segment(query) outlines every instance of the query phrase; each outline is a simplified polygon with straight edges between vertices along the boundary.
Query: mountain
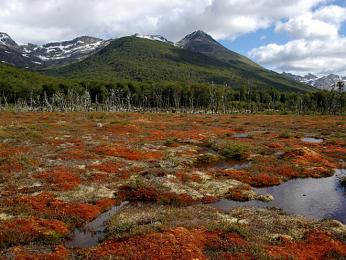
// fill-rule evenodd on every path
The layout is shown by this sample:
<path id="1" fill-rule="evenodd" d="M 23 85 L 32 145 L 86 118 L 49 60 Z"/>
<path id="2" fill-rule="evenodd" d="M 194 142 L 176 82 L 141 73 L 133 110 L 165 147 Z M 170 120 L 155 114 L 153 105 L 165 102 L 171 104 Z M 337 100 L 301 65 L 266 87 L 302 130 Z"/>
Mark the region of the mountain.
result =
<path id="1" fill-rule="evenodd" d="M 0 33 L 0 62 L 5 63 L 12 64 L 19 67 L 34 69 L 60 64 L 64 64 L 79 61 L 91 54 L 95 51 L 107 45 L 108 41 L 92 37 L 84 36 L 76 38 L 70 41 L 48 43 L 43 45 L 39 46 L 33 44 L 19 45 L 8 35 L 4 33 Z"/>
<path id="2" fill-rule="evenodd" d="M 260 66 L 244 56 L 241 55 L 226 48 L 214 39 L 209 35 L 204 32 L 199 30 L 192 33 L 184 37 L 183 39 L 176 43 L 177 47 L 204 54 L 204 55 L 221 60 L 230 64 L 234 66 L 240 66 L 244 64 L 259 68 Z"/>
<path id="3" fill-rule="evenodd" d="M 187 36 L 175 45 L 173 45 L 162 40 L 158 40 L 154 37 L 143 37 L 138 35 L 112 40 L 107 46 L 80 62 L 54 68 L 44 71 L 48 74 L 73 78 L 106 79 L 110 80 L 127 79 L 142 81 L 152 80 L 157 81 L 185 81 L 222 84 L 227 84 L 234 87 L 246 86 L 250 83 L 252 87 L 276 88 L 281 90 L 302 92 L 307 91 L 312 91 L 312 88 L 276 73 L 265 69 L 245 57 L 238 54 L 227 49 L 203 32 L 199 31 Z"/>
<path id="4" fill-rule="evenodd" d="M 199 30 L 192 33 L 186 36 L 180 41 L 176 43 L 176 46 L 185 49 L 203 54 L 211 58 L 216 59 L 225 63 L 229 66 L 231 70 L 238 74 L 243 78 L 248 80 L 256 84 L 260 83 L 261 85 L 266 84 L 283 90 L 292 89 L 298 89 L 305 90 L 310 89 L 303 85 L 297 85 L 292 81 L 275 72 L 265 69 L 248 58 L 226 48 L 210 36 L 204 32 Z"/>
<path id="5" fill-rule="evenodd" d="M 3 45 L 9 47 L 9 48 L 20 49 L 20 47 L 18 45 L 8 34 L 0 32 L 0 45 Z"/>
<path id="6" fill-rule="evenodd" d="M 297 81 L 302 82 L 319 89 L 325 89 L 327 90 L 332 88 L 335 84 L 336 83 L 340 81 L 346 81 L 346 77 L 340 76 L 341 75 L 330 74 L 325 76 L 317 77 L 318 76 L 312 74 L 308 74 L 305 76 L 301 76 L 289 73 L 287 73 L 283 72 L 282 75 L 293 79 Z"/>
<path id="7" fill-rule="evenodd" d="M 19 67 L 29 67 L 35 65 L 34 61 L 35 62 L 38 62 L 37 59 L 33 59 L 29 57 L 24 56 L 22 52 L 22 49 L 8 34 L 0 32 L 0 62 L 3 63 L 12 64 Z"/>

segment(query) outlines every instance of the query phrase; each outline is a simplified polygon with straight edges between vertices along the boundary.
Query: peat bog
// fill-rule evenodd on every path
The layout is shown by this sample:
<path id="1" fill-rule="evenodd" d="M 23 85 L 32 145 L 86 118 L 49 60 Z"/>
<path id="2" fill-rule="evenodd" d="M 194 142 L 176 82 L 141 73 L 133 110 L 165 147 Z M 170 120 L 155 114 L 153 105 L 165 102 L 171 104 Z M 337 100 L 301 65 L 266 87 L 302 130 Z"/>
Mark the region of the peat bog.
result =
<path id="1" fill-rule="evenodd" d="M 335 176 L 335 169 L 345 169 L 346 147 L 346 122 L 344 117 L 276 115 L 207 115 L 148 113 L 25 113 L 3 112 L 0 117 L 0 258 L 27 259 L 127 259 L 155 258 L 192 259 L 258 259 L 279 258 L 343 259 L 346 255 L 345 190 L 342 186 L 344 173 L 340 170 Z M 299 210 L 293 210 L 287 201 L 294 203 Z M 322 207 L 308 210 L 310 205 Z M 330 208 L 321 208 L 329 204 Z"/>

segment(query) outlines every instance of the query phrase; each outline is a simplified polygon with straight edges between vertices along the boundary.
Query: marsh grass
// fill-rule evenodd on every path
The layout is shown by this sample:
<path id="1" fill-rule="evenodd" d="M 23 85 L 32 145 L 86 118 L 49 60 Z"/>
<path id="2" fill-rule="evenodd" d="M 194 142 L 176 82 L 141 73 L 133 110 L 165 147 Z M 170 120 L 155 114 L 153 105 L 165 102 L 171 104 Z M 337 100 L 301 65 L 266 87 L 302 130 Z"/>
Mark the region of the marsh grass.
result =
<path id="1" fill-rule="evenodd" d="M 243 160 L 247 159 L 249 155 L 250 149 L 249 145 L 246 144 L 241 142 L 228 140 L 227 141 L 219 142 L 213 144 L 212 147 L 219 154 L 224 157 L 228 159 Z"/>

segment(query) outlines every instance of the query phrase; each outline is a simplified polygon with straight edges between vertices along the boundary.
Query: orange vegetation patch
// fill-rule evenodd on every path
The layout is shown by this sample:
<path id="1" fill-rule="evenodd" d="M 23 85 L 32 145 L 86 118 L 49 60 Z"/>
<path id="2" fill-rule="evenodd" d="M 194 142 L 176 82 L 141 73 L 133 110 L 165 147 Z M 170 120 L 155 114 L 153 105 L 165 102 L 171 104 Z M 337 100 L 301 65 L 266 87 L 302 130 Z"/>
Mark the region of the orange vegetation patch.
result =
<path id="1" fill-rule="evenodd" d="M 282 179 L 276 176 L 270 175 L 266 173 L 260 173 L 256 175 L 251 177 L 251 182 L 249 183 L 251 186 L 258 187 L 265 187 L 269 186 L 278 185 L 282 183 Z"/>
<path id="2" fill-rule="evenodd" d="M 14 248 L 13 252 L 16 260 L 63 260 L 67 259 L 70 255 L 70 253 L 68 249 L 61 245 L 58 245 L 52 252 L 46 253 L 34 253 L 24 249 L 25 248 L 18 247 Z"/>
<path id="3" fill-rule="evenodd" d="M 230 188 L 227 194 L 226 193 L 226 198 L 229 199 L 236 201 L 246 201 L 250 200 L 250 199 L 247 193 L 245 192 L 251 190 L 251 188 L 252 187 L 248 186 L 243 185 L 245 186 L 234 188 Z"/>
<path id="4" fill-rule="evenodd" d="M 116 205 L 117 203 L 117 201 L 113 199 L 103 199 L 99 200 L 94 204 L 102 210 L 100 211 L 104 211 Z"/>
<path id="5" fill-rule="evenodd" d="M 81 182 L 80 177 L 71 171 L 66 169 L 62 167 L 58 167 L 45 172 L 40 173 L 35 175 L 35 178 L 37 178 L 46 182 L 50 184 L 50 187 L 54 190 L 60 191 L 64 191 L 71 190 L 77 187 L 80 183 Z"/>
<path id="6" fill-rule="evenodd" d="M 65 150 L 60 154 L 58 155 L 58 159 L 67 160 L 84 160 L 95 159 L 95 154 L 86 151 L 84 147 L 76 147 L 78 148 L 73 148 Z"/>
<path id="7" fill-rule="evenodd" d="M 134 150 L 130 150 L 130 149 L 124 147 L 110 146 L 100 146 L 95 149 L 95 152 L 98 154 L 117 157 L 123 158 L 129 160 L 140 160 L 151 161 L 160 160 L 163 156 L 162 152 L 155 151 L 151 152 L 146 152 Z"/>
<path id="8" fill-rule="evenodd" d="M 23 170 L 23 166 L 22 163 L 18 162 L 18 160 L 14 158 L 7 158 L 0 161 L 0 172 L 3 173 L 12 173 L 19 172 Z"/>
<path id="9" fill-rule="evenodd" d="M 291 158 L 289 157 L 293 158 L 293 162 L 300 165 L 305 166 L 309 166 L 314 165 L 323 166 L 329 168 L 335 168 L 336 166 L 335 164 L 324 157 L 320 154 L 308 148 L 305 147 L 301 149 L 295 149 L 294 151 L 286 153 L 285 156 Z"/>
<path id="10" fill-rule="evenodd" d="M 10 146 L 6 144 L 0 144 L 0 172 L 3 173 L 11 173 L 18 172 L 22 171 L 24 167 L 23 163 L 19 160 L 22 155 L 23 154 L 29 151 L 29 148 L 23 147 L 16 147 Z"/>
<path id="11" fill-rule="evenodd" d="M 333 239 L 331 235 L 324 232 L 318 231 L 312 231 L 307 233 L 305 237 L 305 241 L 301 242 L 294 242 L 283 238 L 282 245 L 276 246 L 271 246 L 267 247 L 268 254 L 276 258 L 281 258 L 288 259 L 290 258 L 315 260 L 332 259 L 346 259 L 346 244 L 340 241 Z"/>
<path id="12" fill-rule="evenodd" d="M 305 176 L 316 178 L 325 177 L 329 177 L 333 175 L 333 170 L 331 169 L 326 168 L 322 167 L 312 167 L 308 168 L 305 168 L 303 171 Z"/>
<path id="13" fill-rule="evenodd" d="M 121 167 L 123 167 L 127 164 L 120 162 L 114 162 L 109 161 L 98 164 L 95 164 L 90 166 L 91 169 L 96 170 L 101 172 L 114 174 L 124 179 L 126 179 L 130 177 L 130 173 L 126 170 L 122 170 Z"/>
<path id="14" fill-rule="evenodd" d="M 200 229 L 189 230 L 183 227 L 179 227 L 174 229 L 168 230 L 161 233 L 153 233 L 142 236 L 137 236 L 117 241 L 110 240 L 105 242 L 97 247 L 90 250 L 87 254 L 93 259 L 117 258 L 136 259 L 180 259 L 184 260 L 197 259 L 203 260 L 208 258 L 205 254 L 206 250 L 217 252 L 227 251 L 234 246 L 242 246 L 247 245 L 247 242 L 237 234 L 233 233 L 211 232 Z"/>
<path id="15" fill-rule="evenodd" d="M 118 135 L 123 135 L 125 136 L 131 134 L 135 134 L 140 133 L 141 130 L 139 126 L 135 125 L 125 125 L 115 124 L 113 125 L 109 125 L 105 127 L 105 130 L 108 132 Z"/>
<path id="16" fill-rule="evenodd" d="M 29 148 L 25 147 L 16 147 L 10 146 L 6 144 L 0 144 L 0 158 L 7 158 L 17 156 L 17 155 L 25 153 L 29 151 Z"/>
<path id="17" fill-rule="evenodd" d="M 12 204 L 16 205 L 20 205 L 24 209 L 33 210 L 39 214 L 46 216 L 57 218 L 61 218 L 65 216 L 70 217 L 77 217 L 84 221 L 88 221 L 93 219 L 102 212 L 99 207 L 91 204 L 75 203 L 66 203 L 62 201 L 57 199 L 50 193 L 42 193 L 36 196 L 23 196 L 13 200 Z"/>
<path id="18" fill-rule="evenodd" d="M 215 173 L 217 177 L 225 177 L 237 180 L 243 183 L 250 184 L 251 186 L 258 187 L 265 187 L 269 186 L 278 185 L 282 183 L 282 182 L 281 178 L 271 174 L 263 173 L 259 173 L 255 175 L 250 175 L 250 173 L 240 170 L 227 169 L 225 170 L 219 170 Z M 265 171 L 260 171 L 263 172 L 267 172 Z"/>
<path id="19" fill-rule="evenodd" d="M 36 218 L 30 218 L 26 219 L 16 219 L 3 222 L 0 225 L 0 245 L 12 245 L 18 243 L 25 243 L 39 239 L 49 239 L 50 236 L 57 233 L 62 235 L 66 235 L 69 231 L 69 230 L 65 223 L 57 220 L 48 220 Z"/>
<path id="20" fill-rule="evenodd" d="M 175 175 L 178 180 L 183 183 L 190 182 L 195 182 L 199 183 L 203 180 L 202 179 L 198 174 L 192 173 L 188 173 L 181 171 L 177 171 Z"/>
<path id="21" fill-rule="evenodd" d="M 244 246 L 248 244 L 248 242 L 242 238 L 239 234 L 234 233 L 212 232 L 206 232 L 205 235 L 206 238 L 205 249 L 210 251 L 217 252 L 227 251 L 234 246 Z M 222 256 L 222 252 L 217 255 Z"/>
<path id="22" fill-rule="evenodd" d="M 106 258 L 111 256 L 129 259 L 179 259 L 183 260 L 198 259 L 202 260 L 207 259 L 204 255 L 203 250 L 205 241 L 205 237 L 202 230 L 194 230 L 190 231 L 184 228 L 178 228 L 161 233 L 152 233 L 142 237 L 138 236 L 130 238 L 124 241 L 107 241 L 89 252 L 91 259 L 97 259 Z"/>
<path id="23" fill-rule="evenodd" d="M 337 142 L 334 144 L 329 144 L 323 149 L 323 153 L 333 157 L 335 158 L 339 158 L 341 159 L 346 158 L 346 142 Z"/>

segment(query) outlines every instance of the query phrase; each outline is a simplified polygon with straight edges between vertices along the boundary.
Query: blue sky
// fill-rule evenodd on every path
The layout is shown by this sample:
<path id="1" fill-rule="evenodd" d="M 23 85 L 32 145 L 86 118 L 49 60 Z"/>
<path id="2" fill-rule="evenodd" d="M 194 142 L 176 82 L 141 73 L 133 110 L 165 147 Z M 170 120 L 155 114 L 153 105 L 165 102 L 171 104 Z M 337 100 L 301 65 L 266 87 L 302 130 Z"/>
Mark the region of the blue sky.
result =
<path id="1" fill-rule="evenodd" d="M 242 54 L 247 55 L 249 51 L 257 47 L 268 44 L 273 43 L 282 44 L 286 43 L 291 39 L 288 33 L 280 32 L 274 32 L 275 27 L 274 25 L 266 29 L 261 29 L 254 32 L 249 33 L 242 35 L 237 38 L 233 40 L 222 40 L 220 41 L 223 45 L 232 50 Z M 346 1 L 338 0 L 336 1 L 329 1 L 329 5 L 330 4 L 338 5 L 342 7 L 346 7 Z M 340 29 L 340 35 L 346 37 L 346 22 L 343 22 Z M 312 10 L 315 10 L 324 6 L 323 4 L 315 6 Z"/>
<path id="2" fill-rule="evenodd" d="M 263 66 L 280 72 L 285 71 L 300 74 L 312 73 L 319 74 L 334 73 L 346 75 L 346 0 L 169 0 L 125 0 L 0 0 L 1 4 L 0 13 L 0 32 L 6 32 L 15 40 L 20 43 L 25 43 L 29 42 L 39 44 L 55 41 L 69 40 L 82 35 L 88 35 L 107 39 L 136 34 L 159 34 L 173 41 L 178 41 L 186 35 L 196 30 L 203 30 L 232 50 L 247 56 Z"/>
<path id="3" fill-rule="evenodd" d="M 234 51 L 242 54 L 247 55 L 249 51 L 259 46 L 268 44 L 273 43 L 282 44 L 286 43 L 291 39 L 288 33 L 280 32 L 275 32 L 275 26 L 272 26 L 266 29 L 257 31 L 252 33 L 248 33 L 244 35 L 240 36 L 234 40 L 221 40 L 220 42 L 225 46 L 230 49 Z M 346 37 L 346 21 L 341 26 L 340 31 L 340 35 Z M 346 7 L 346 1 L 339 0 L 337 1 L 329 1 L 333 3 L 333 4 L 341 6 Z M 321 7 L 321 5 L 318 6 Z"/>
<path id="4" fill-rule="evenodd" d="M 290 38 L 288 34 L 283 32 L 275 33 L 274 30 L 274 25 L 266 29 L 262 29 L 252 33 L 248 33 L 240 36 L 234 40 L 220 40 L 220 43 L 226 47 L 236 52 L 246 55 L 251 50 L 262 45 L 264 45 L 272 43 L 283 44 L 289 41 Z"/>

